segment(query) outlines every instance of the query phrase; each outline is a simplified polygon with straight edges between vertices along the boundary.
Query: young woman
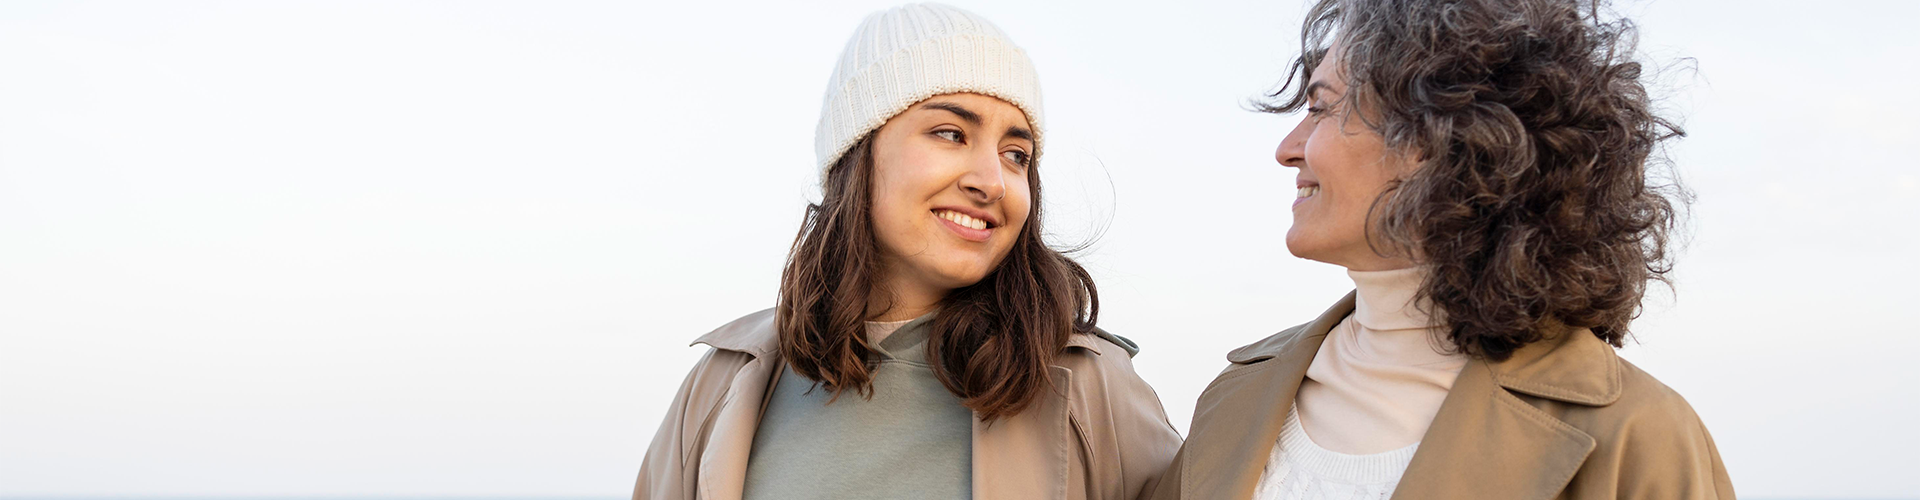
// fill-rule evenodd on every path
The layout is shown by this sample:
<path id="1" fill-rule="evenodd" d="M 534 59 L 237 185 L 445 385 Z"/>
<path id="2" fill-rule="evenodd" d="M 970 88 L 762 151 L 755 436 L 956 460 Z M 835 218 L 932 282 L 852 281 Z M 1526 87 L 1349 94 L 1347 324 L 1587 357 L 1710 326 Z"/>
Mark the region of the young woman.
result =
<path id="1" fill-rule="evenodd" d="M 712 347 L 686 379 L 647 452 L 634 499 L 854 499 L 859 498 L 1132 499 L 1164 468 L 1180 443 L 1154 392 L 1131 368 L 1132 342 L 1094 328 L 1099 302 L 1087 272 L 1042 242 L 1038 166 L 1043 134 L 1038 84 L 1030 60 L 993 25 L 970 13 L 942 5 L 918 3 L 868 16 L 848 44 L 831 79 L 816 136 L 824 199 L 809 208 L 784 273 L 777 306 L 736 320 L 695 341 Z"/>
<path id="2" fill-rule="evenodd" d="M 1597 19 L 1604 5 L 1563 0 L 1322 0 L 1309 12 L 1297 72 L 1267 111 L 1309 113 L 1278 147 L 1277 161 L 1299 171 L 1286 245 L 1295 256 L 1345 267 L 1357 288 L 1316 319 L 1229 353 L 1230 366 L 1201 394 L 1187 443 L 1152 492 L 1155 499 L 1479 498 L 1734 498 L 1730 481 L 1706 428 L 1680 395 L 1616 355 L 1650 281 L 1664 279 L 1668 266 L 1665 248 L 1680 191 L 1653 183 L 1647 165 L 1657 143 L 1680 132 L 1651 111 L 1633 55 L 1631 23 Z"/>

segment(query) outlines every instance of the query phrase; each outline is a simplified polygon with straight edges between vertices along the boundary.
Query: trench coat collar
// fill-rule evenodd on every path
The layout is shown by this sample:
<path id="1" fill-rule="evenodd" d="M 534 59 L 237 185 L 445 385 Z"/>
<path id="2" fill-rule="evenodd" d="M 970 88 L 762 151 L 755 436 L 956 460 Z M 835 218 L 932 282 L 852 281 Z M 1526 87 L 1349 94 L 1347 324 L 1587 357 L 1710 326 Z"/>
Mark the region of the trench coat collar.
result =
<path id="1" fill-rule="evenodd" d="M 775 322 L 777 316 L 774 309 L 767 309 L 743 317 L 720 327 L 698 338 L 689 345 L 705 344 L 717 349 L 745 352 L 759 359 L 773 358 L 778 351 L 778 336 Z"/>
<path id="2" fill-rule="evenodd" d="M 1618 401 L 1624 392 L 1623 367 L 1613 348 L 1595 336 L 1590 329 L 1559 326 L 1547 327 L 1560 333 L 1522 347 L 1507 360 L 1486 364 L 1491 376 L 1500 387 L 1537 397 L 1587 406 L 1606 406 Z"/>
<path id="3" fill-rule="evenodd" d="M 1623 367 L 1611 348 L 1584 328 L 1561 328 L 1564 333 L 1524 346 L 1503 362 L 1471 360 L 1457 378 L 1396 489 L 1395 498 L 1549 498 L 1564 488 L 1596 444 L 1592 437 L 1512 394 L 1519 393 L 1544 399 L 1586 406 L 1603 406 L 1617 402 L 1623 391 Z M 1182 498 L 1249 498 L 1259 479 L 1309 366 L 1329 331 L 1354 310 L 1355 296 L 1351 293 L 1312 321 L 1228 353 L 1233 365 L 1201 399 L 1187 447 L 1192 456 L 1182 462 Z"/>
<path id="4" fill-rule="evenodd" d="M 972 418 L 972 498 L 984 500 L 1019 500 L 1035 498 L 1034 492 L 1046 492 L 1039 498 L 1066 499 L 1069 479 L 1069 453 L 1080 451 L 1067 444 L 1077 431 L 1066 395 L 1075 394 L 1071 369 L 1056 365 L 1048 367 L 1048 377 L 1063 397 L 1040 397 L 1018 415 L 987 422 Z M 785 368 L 778 355 L 778 336 L 772 308 L 744 317 L 698 338 L 693 344 L 706 344 L 717 349 L 740 351 L 755 357 L 741 369 L 720 408 L 715 412 L 712 439 L 697 466 L 700 485 L 699 499 L 738 500 L 742 495 L 752 440 L 768 398 Z M 1066 347 L 1079 347 L 1100 356 L 1099 341 L 1113 342 L 1130 356 L 1139 350 L 1131 341 L 1097 329 L 1090 335 L 1070 334 Z"/>

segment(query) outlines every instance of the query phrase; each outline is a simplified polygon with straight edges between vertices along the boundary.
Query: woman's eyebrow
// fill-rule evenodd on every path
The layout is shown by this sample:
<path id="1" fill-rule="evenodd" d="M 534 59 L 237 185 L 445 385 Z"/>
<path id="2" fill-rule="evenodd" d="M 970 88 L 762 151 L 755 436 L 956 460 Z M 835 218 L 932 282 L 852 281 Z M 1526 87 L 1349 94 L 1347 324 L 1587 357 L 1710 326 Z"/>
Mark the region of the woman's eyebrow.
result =
<path id="1" fill-rule="evenodd" d="M 943 110 L 955 114 L 965 121 L 975 126 L 981 126 L 983 122 L 981 116 L 957 104 L 944 102 L 931 102 L 922 106 L 925 108 Z M 1006 131 L 1006 135 L 1016 138 L 1029 141 L 1033 141 L 1033 133 L 1027 128 L 1012 126 Z"/>
<path id="2" fill-rule="evenodd" d="M 932 102 L 924 105 L 924 108 L 944 110 L 952 113 L 958 116 L 963 120 L 973 125 L 978 126 L 982 124 L 982 119 L 979 115 L 957 104 L 942 102 Z"/>
<path id="3" fill-rule="evenodd" d="M 1307 96 L 1310 99 L 1314 97 L 1317 92 L 1323 91 L 1332 92 L 1332 88 L 1328 83 L 1323 80 L 1315 80 L 1308 84 L 1303 91 L 1303 95 Z"/>

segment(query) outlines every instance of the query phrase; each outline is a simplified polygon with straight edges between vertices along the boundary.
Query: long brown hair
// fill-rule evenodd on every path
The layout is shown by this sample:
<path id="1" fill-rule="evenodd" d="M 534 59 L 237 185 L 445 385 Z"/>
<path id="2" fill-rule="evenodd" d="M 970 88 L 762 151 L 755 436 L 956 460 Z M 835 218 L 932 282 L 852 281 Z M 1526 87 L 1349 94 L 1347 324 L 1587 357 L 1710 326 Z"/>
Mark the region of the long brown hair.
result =
<path id="1" fill-rule="evenodd" d="M 1572 327 L 1584 327 L 1610 345 L 1621 346 L 1650 282 L 1665 282 L 1672 263 L 1667 244 L 1690 194 L 1675 179 L 1662 179 L 1649 170 L 1666 164 L 1657 154 L 1660 143 L 1684 134 L 1673 121 L 1658 115 L 1642 82 L 1642 65 L 1634 60 L 1636 31 L 1630 20 L 1609 17 L 1603 0 L 1321 0 L 1311 9 L 1301 35 L 1305 52 L 1294 62 L 1292 76 L 1263 111 L 1292 112 L 1306 104 L 1305 82 L 1337 38 L 1349 87 L 1341 107 L 1383 135 L 1389 145 L 1422 157 L 1421 167 L 1377 199 L 1368 219 L 1383 237 L 1376 251 L 1418 255 L 1434 268 L 1420 291 L 1438 310 L 1454 346 L 1471 355 L 1501 361 L 1520 347 Z M 1360 116 L 1355 109 L 1377 111 L 1378 116 Z"/>
<path id="2" fill-rule="evenodd" d="M 984 421 L 1012 415 L 1026 408 L 1042 390 L 1050 390 L 1048 367 L 1074 333 L 1091 332 L 1098 317 L 1098 296 L 1087 270 L 1041 240 L 1041 193 L 1036 154 L 1027 172 L 1033 209 L 1008 255 L 982 281 L 953 291 L 943 298 L 931 322 L 927 353 L 939 381 Z M 847 389 L 871 398 L 872 369 L 864 322 L 882 312 L 870 309 L 869 296 L 881 271 L 878 245 L 871 222 L 873 166 L 871 132 L 845 153 L 826 173 L 821 203 L 809 204 L 783 273 L 777 312 L 780 353 L 793 369 L 839 396 Z"/>

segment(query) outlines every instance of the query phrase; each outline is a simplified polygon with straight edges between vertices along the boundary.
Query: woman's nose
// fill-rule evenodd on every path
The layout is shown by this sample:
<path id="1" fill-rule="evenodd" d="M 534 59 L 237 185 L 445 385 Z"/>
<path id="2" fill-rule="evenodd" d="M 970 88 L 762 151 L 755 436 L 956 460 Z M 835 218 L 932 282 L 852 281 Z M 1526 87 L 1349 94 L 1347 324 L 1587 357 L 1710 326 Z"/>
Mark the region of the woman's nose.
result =
<path id="1" fill-rule="evenodd" d="M 969 162 L 969 170 L 960 180 L 960 186 L 971 198 L 980 203 L 995 203 L 1005 196 L 1006 189 L 1003 174 L 1004 170 L 1000 165 L 998 154 L 993 154 L 984 159 L 975 159 Z"/>
<path id="2" fill-rule="evenodd" d="M 1284 137 L 1275 152 L 1276 161 L 1284 166 L 1299 168 L 1305 165 L 1305 146 L 1311 130 L 1307 119 L 1303 118 L 1299 124 Z"/>

